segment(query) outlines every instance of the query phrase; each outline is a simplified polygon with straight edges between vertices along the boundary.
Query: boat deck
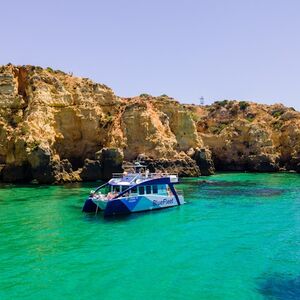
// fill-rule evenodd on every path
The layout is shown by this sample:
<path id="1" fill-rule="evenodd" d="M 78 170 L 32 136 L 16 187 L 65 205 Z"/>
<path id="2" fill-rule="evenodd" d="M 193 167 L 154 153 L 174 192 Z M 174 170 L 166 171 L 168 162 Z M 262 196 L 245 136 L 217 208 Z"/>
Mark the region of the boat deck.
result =
<path id="1" fill-rule="evenodd" d="M 175 183 L 179 182 L 178 181 L 178 174 L 162 173 L 146 173 L 148 172 L 142 173 L 128 173 L 128 175 L 125 171 L 124 173 L 113 173 L 112 179 L 108 182 L 111 184 L 120 185 L 131 185 L 144 182 L 153 179 L 166 178 L 170 178 L 170 182 Z"/>

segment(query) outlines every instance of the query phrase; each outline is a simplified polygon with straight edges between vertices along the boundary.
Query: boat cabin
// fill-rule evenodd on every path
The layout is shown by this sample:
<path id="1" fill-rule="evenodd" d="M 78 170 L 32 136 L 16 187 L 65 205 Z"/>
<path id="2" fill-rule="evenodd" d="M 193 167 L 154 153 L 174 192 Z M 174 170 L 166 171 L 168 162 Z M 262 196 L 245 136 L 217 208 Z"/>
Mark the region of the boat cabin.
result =
<path id="1" fill-rule="evenodd" d="M 127 174 L 126 172 L 121 174 L 113 174 L 113 177 L 110 181 L 90 193 L 94 195 L 92 196 L 108 200 L 123 197 L 146 195 L 152 195 L 171 196 L 175 193 L 174 189 L 173 184 L 178 182 L 178 178 L 177 174 L 155 173 L 135 173 Z"/>

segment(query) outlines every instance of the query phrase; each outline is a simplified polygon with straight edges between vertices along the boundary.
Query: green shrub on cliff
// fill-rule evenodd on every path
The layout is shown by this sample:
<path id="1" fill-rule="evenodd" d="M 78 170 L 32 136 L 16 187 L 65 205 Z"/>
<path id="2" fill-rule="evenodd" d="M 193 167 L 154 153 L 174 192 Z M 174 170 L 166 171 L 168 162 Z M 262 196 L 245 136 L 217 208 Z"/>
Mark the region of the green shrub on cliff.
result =
<path id="1" fill-rule="evenodd" d="M 229 125 L 228 124 L 224 122 L 225 123 L 220 123 L 215 125 L 217 126 L 212 126 L 210 129 L 210 131 L 214 134 L 220 134 L 224 128 L 225 128 Z"/>
<path id="2" fill-rule="evenodd" d="M 240 110 L 245 110 L 249 105 L 249 103 L 245 101 L 241 101 L 240 100 L 239 105 Z"/>
<path id="3" fill-rule="evenodd" d="M 49 72 L 53 73 L 54 71 L 51 67 L 47 67 L 46 70 Z"/>
<path id="4" fill-rule="evenodd" d="M 254 117 L 246 117 L 246 120 L 250 122 L 250 123 L 254 121 Z"/>
<path id="5" fill-rule="evenodd" d="M 272 124 L 274 129 L 276 130 L 280 130 L 282 127 L 284 123 L 282 122 L 284 121 L 278 120 L 273 123 Z"/>
<path id="6" fill-rule="evenodd" d="M 189 112 L 191 117 L 194 122 L 199 122 L 201 120 L 201 116 L 193 112 Z"/>
<path id="7" fill-rule="evenodd" d="M 169 100 L 167 101 L 175 100 L 173 98 L 165 94 L 163 94 L 157 97 L 158 100 Z M 150 97 L 151 97 L 151 95 L 147 96 Z"/>
<path id="8" fill-rule="evenodd" d="M 247 114 L 246 116 L 246 120 L 250 121 L 248 122 L 253 122 L 255 118 L 255 115 L 253 114 Z"/>
<path id="9" fill-rule="evenodd" d="M 152 96 L 146 93 L 142 93 L 142 95 L 141 93 L 139 97 L 144 98 L 149 98 Z"/>
<path id="10" fill-rule="evenodd" d="M 223 107 L 227 105 L 229 102 L 228 100 L 224 100 L 220 101 L 216 101 L 215 103 L 218 105 Z"/>
<path id="11" fill-rule="evenodd" d="M 276 118 L 278 118 L 285 112 L 281 110 L 276 110 L 272 112 L 272 116 Z"/>

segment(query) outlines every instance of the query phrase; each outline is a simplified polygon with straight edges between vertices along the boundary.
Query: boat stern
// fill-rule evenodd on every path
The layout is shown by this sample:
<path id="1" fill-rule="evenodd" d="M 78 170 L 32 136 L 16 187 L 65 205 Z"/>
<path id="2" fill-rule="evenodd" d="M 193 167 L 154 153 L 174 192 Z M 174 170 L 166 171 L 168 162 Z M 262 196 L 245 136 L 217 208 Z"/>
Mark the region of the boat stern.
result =
<path id="1" fill-rule="evenodd" d="M 83 212 L 88 212 L 86 213 L 92 212 L 96 212 L 97 208 L 97 205 L 93 202 L 91 197 L 87 198 L 82 209 Z"/>
<path id="2" fill-rule="evenodd" d="M 105 210 L 107 206 L 108 202 L 107 200 L 98 199 L 94 199 L 92 198 L 93 203 L 101 210 Z"/>

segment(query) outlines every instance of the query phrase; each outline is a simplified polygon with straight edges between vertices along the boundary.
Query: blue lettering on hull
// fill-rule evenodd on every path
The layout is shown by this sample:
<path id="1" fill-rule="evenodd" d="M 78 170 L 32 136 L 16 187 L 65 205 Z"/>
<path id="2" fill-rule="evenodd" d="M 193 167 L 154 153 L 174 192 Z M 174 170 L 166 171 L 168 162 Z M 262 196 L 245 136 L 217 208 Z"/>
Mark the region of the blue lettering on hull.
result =
<path id="1" fill-rule="evenodd" d="M 173 204 L 173 197 L 172 199 L 168 199 L 156 200 L 153 201 L 153 206 L 161 206 Z"/>

